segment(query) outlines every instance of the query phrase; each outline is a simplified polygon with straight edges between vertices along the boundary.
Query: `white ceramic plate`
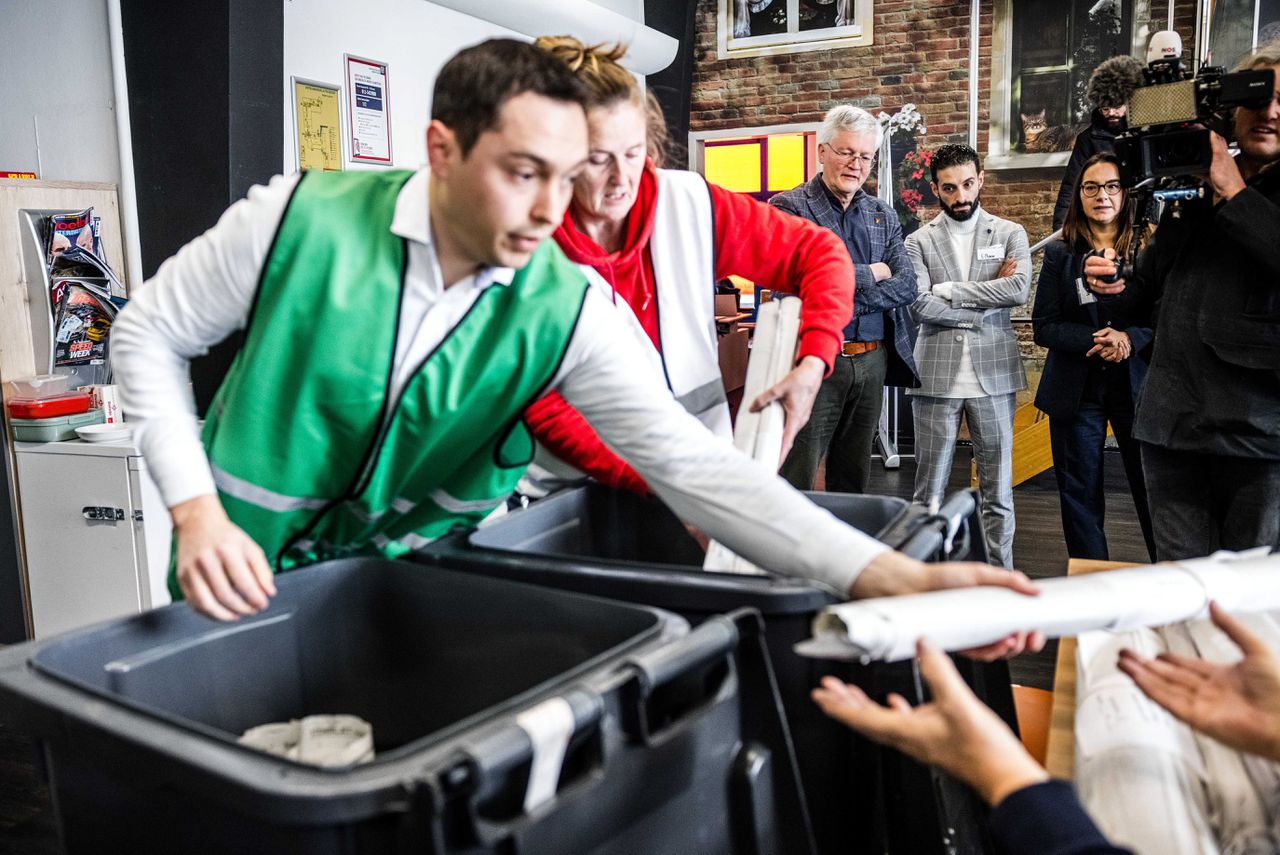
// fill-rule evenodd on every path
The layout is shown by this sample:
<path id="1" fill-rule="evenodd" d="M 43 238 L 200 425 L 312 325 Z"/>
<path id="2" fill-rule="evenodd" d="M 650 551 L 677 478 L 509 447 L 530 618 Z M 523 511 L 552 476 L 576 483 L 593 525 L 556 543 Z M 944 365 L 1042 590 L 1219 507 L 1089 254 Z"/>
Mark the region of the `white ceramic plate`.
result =
<path id="1" fill-rule="evenodd" d="M 77 435 L 83 440 L 89 442 L 108 442 L 126 440 L 131 439 L 132 431 L 130 425 L 121 423 L 111 423 L 109 424 L 99 424 L 87 425 L 75 428 Z"/>

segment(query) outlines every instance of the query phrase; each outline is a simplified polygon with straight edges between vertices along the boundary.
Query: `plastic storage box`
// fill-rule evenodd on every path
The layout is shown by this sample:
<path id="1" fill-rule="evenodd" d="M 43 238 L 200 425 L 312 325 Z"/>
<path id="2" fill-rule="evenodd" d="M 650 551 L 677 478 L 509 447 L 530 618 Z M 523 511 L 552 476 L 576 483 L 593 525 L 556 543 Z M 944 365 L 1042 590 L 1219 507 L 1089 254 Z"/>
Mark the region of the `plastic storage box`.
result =
<path id="1" fill-rule="evenodd" d="M 21 380 L 10 381 L 9 386 L 15 396 L 25 398 L 35 398 L 55 396 L 66 392 L 69 388 L 74 375 L 70 374 L 54 374 L 50 373 L 31 377 Z"/>
<path id="2" fill-rule="evenodd" d="M 269 610 L 227 625 L 200 617 L 183 604 L 0 652 L 0 714 L 5 724 L 38 735 L 67 852 L 194 853 L 596 853 L 620 854 L 808 852 L 805 830 L 787 827 L 772 755 L 747 729 L 768 707 L 767 680 L 749 653 L 760 619 L 752 612 L 709 622 L 692 633 L 680 618 L 655 610 L 382 559 L 350 559 L 284 574 Z M 377 758 L 369 764 L 337 770 L 310 767 L 240 746 L 235 738 L 249 726 L 322 712 L 352 713 L 372 723 Z M 530 734 L 544 732 L 531 712 L 551 706 L 570 711 L 559 745 L 534 749 Z"/>
<path id="3" fill-rule="evenodd" d="M 79 414 L 36 419 L 24 419 L 14 418 L 10 420 L 15 440 L 35 442 L 52 442 L 77 438 L 76 428 L 87 425 L 103 423 L 102 410 L 94 409 Z"/>
<path id="4" fill-rule="evenodd" d="M 10 416 L 17 419 L 39 419 L 78 414 L 88 411 L 90 407 L 90 394 L 81 392 L 72 392 L 58 395 L 34 398 L 11 398 L 7 404 Z"/>
<path id="5" fill-rule="evenodd" d="M 909 853 L 975 852 L 984 850 L 978 803 L 953 781 L 940 784 L 933 773 L 896 752 L 884 752 L 823 715 L 809 697 L 823 675 L 834 674 L 882 698 L 891 690 L 913 699 L 921 696 L 912 662 L 862 666 L 808 659 L 794 654 L 793 645 L 808 638 L 814 613 L 839 600 L 833 593 L 794 579 L 702 572 L 703 551 L 680 522 L 662 503 L 591 484 L 546 498 L 474 532 L 446 536 L 412 558 L 467 572 L 541 584 L 672 610 L 696 625 L 716 614 L 747 606 L 760 610 L 766 624 L 766 643 L 787 718 L 820 853 L 876 852 Z M 927 515 L 894 497 L 814 492 L 805 495 L 846 523 L 898 547 L 925 523 Z M 984 665 L 960 659 L 961 670 L 980 695 L 1011 723 L 1014 717 L 1006 664 Z M 981 534 L 971 539 L 963 525 L 948 541 L 950 559 L 985 560 Z M 937 536 L 922 560 L 940 557 L 944 537 Z"/>

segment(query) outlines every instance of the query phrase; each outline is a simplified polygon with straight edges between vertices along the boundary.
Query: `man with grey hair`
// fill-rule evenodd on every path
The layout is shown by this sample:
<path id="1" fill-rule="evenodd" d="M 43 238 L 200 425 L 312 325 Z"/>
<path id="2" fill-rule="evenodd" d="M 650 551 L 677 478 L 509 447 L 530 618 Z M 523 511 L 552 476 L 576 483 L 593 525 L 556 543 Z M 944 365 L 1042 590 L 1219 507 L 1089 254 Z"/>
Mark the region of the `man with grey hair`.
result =
<path id="1" fill-rule="evenodd" d="M 875 118 L 858 107 L 844 104 L 831 108 L 817 133 L 819 173 L 806 183 L 770 198 L 770 204 L 831 229 L 843 241 L 853 261 L 855 285 L 853 318 L 844 330 L 841 352 L 830 375 L 822 383 L 808 423 L 799 434 L 779 474 L 799 489 L 812 489 L 819 462 L 826 455 L 826 488 L 831 491 L 861 493 L 868 487 L 872 444 L 880 418 L 884 385 L 919 386 L 913 357 L 914 329 L 906 310 L 916 297 L 915 272 L 904 248 L 900 224 L 892 207 L 862 189 L 879 152 L 883 129 Z"/>

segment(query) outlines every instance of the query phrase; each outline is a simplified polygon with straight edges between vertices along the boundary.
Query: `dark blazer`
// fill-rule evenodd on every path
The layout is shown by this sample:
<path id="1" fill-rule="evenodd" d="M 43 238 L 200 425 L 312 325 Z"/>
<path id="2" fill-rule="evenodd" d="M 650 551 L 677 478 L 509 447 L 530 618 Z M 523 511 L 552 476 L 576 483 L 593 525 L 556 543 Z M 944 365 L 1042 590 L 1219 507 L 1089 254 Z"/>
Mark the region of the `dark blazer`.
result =
<path id="1" fill-rule="evenodd" d="M 891 341 L 885 384 L 889 386 L 919 387 L 919 379 L 913 355 L 916 329 L 908 309 L 916 297 L 916 278 L 914 268 L 905 252 L 902 233 L 897 214 L 887 203 L 860 190 L 851 203 L 861 211 L 870 237 L 870 262 L 855 265 L 854 317 L 880 312 L 884 313 L 886 341 Z M 833 205 L 819 174 L 806 183 L 771 197 L 769 203 L 783 210 L 823 226 L 840 235 L 841 212 Z M 894 275 L 877 283 L 868 265 L 875 262 L 886 263 Z"/>
<path id="2" fill-rule="evenodd" d="M 1178 217 L 1167 211 L 1150 244 L 1139 257 L 1135 279 L 1146 286 L 1156 301 L 1156 342 L 1150 361 L 1150 370 L 1135 420 L 1134 435 L 1145 442 L 1176 450 L 1280 461 L 1280 164 L 1253 176 L 1230 201 L 1215 203 L 1208 198 L 1187 203 Z"/>
<path id="3" fill-rule="evenodd" d="M 1033 305 L 1034 341 L 1049 350 L 1035 400 L 1036 407 L 1052 417 L 1068 417 L 1074 414 L 1080 404 L 1093 361 L 1101 358 L 1084 356 L 1094 345 L 1092 333 L 1108 325 L 1128 333 L 1132 344 L 1132 355 L 1124 363 L 1128 368 L 1131 387 L 1136 398 L 1146 374 L 1150 346 L 1152 342 L 1151 304 L 1136 283 L 1130 282 L 1121 294 L 1081 306 L 1077 294 L 1077 279 L 1081 277 L 1084 253 L 1075 251 L 1064 241 L 1058 239 L 1047 246 Z"/>

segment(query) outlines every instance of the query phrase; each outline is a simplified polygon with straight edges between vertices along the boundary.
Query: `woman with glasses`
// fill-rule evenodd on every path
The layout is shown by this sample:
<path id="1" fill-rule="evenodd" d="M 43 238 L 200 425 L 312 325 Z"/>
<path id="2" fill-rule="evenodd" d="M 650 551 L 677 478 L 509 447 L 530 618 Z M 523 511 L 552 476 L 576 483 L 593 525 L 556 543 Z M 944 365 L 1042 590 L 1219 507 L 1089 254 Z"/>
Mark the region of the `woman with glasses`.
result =
<path id="1" fill-rule="evenodd" d="M 1082 272 L 1083 260 L 1090 252 L 1111 250 L 1114 256 L 1129 258 L 1135 241 L 1144 241 L 1148 230 L 1132 228 L 1135 201 L 1122 189 L 1116 156 L 1102 152 L 1087 160 L 1076 183 L 1060 239 L 1047 246 L 1034 301 L 1033 316 L 1034 339 L 1049 350 L 1034 404 L 1049 416 L 1052 450 L 1066 544 L 1070 557 L 1107 560 L 1109 556 L 1104 527 L 1103 455 L 1108 423 L 1116 437 L 1149 554 L 1154 561 L 1154 544 L 1138 445 L 1131 435 L 1135 399 L 1146 373 L 1147 355 L 1152 339 L 1150 300 L 1131 286 L 1114 295 L 1097 294 L 1086 285 Z"/>
<path id="2" fill-rule="evenodd" d="M 574 187 L 573 200 L 554 237 L 563 251 L 622 312 L 654 358 L 648 365 L 634 368 L 663 376 L 679 403 L 716 433 L 731 438 L 731 420 L 719 367 L 714 318 L 715 282 L 734 273 L 782 292 L 798 293 L 805 304 L 794 370 L 754 402 L 757 409 L 776 399 L 785 406 L 784 455 L 798 429 L 806 422 L 823 377 L 831 371 L 852 311 L 853 274 L 847 250 L 830 231 L 750 198 L 709 184 L 695 173 L 657 168 L 649 155 L 652 117 L 646 113 L 646 99 L 634 76 L 619 64 L 625 49 L 611 46 L 589 47 L 571 37 L 543 37 L 536 43 L 567 63 L 589 90 L 589 158 Z M 610 485 L 647 493 L 647 485 L 597 438 L 584 419 L 554 392 L 530 406 L 525 416 L 537 439 L 558 458 Z"/>

